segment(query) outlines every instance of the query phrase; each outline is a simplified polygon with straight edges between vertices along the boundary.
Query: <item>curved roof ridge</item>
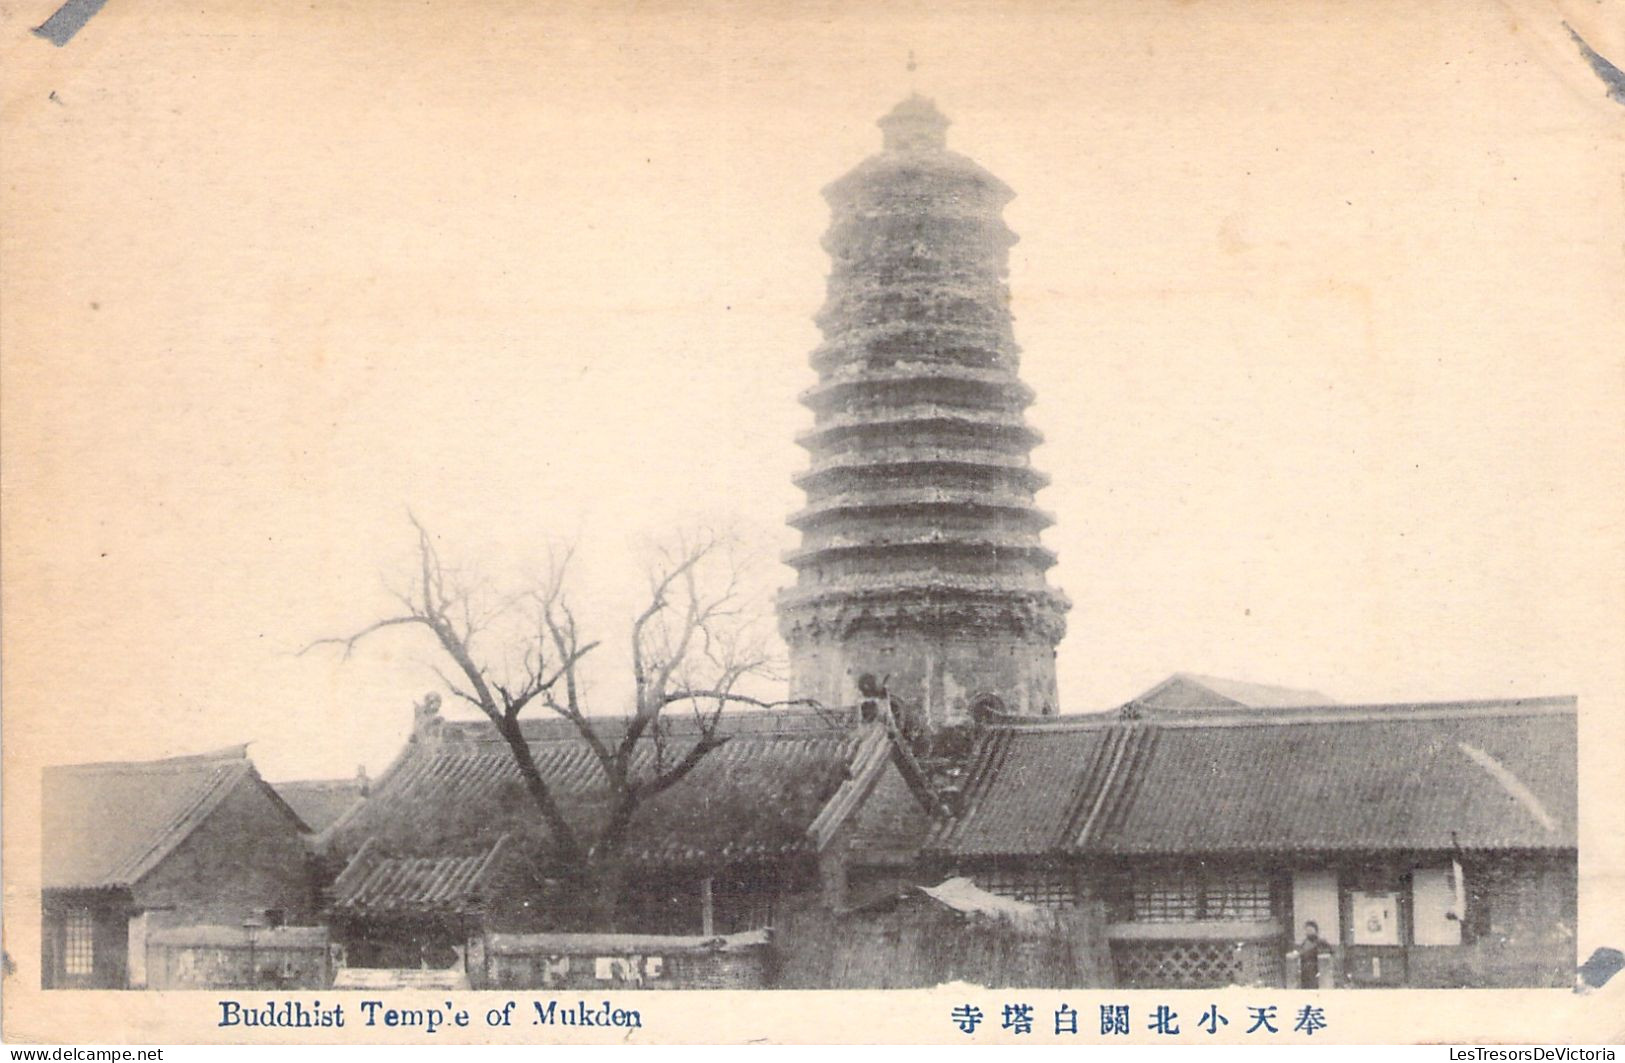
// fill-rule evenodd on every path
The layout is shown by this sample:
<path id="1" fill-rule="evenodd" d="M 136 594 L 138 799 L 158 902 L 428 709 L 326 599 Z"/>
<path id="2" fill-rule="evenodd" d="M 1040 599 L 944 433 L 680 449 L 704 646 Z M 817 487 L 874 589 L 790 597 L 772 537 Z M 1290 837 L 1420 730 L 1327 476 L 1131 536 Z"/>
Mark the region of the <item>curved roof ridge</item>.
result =
<path id="1" fill-rule="evenodd" d="M 180 755 L 152 760 L 109 761 L 47 766 L 44 771 L 62 773 L 126 772 L 137 773 L 153 773 L 206 766 L 215 762 L 248 764 L 247 742 L 204 752 Z"/>
<path id="2" fill-rule="evenodd" d="M 1571 696 L 1253 714 L 1236 720 L 1197 714 L 1175 721 L 1149 713 L 1137 719 L 1100 715 L 1061 722 L 1001 723 L 984 732 L 967 792 L 976 794 L 950 828 L 936 832 L 929 848 L 957 859 L 1054 855 L 1057 830 L 1071 833 L 1062 853 L 1073 856 L 1313 851 L 1563 850 L 1577 845 L 1577 713 Z M 1131 738 L 1144 735 L 1137 754 Z"/>
<path id="3" fill-rule="evenodd" d="M 1348 704 L 1317 704 L 1268 708 L 1224 707 L 1161 710 L 1146 708 L 1141 718 L 1172 728 L 1224 727 L 1355 722 L 1402 719 L 1434 719 L 1468 716 L 1504 716 L 1573 713 L 1577 711 L 1576 695 L 1547 695 L 1526 697 L 1440 701 L 1418 701 Z M 1120 710 L 1034 718 L 1009 717 L 995 720 L 990 726 L 1018 731 L 1067 731 L 1109 727 L 1126 721 Z"/>
<path id="4" fill-rule="evenodd" d="M 822 733 L 848 730 L 852 726 L 850 713 L 843 709 L 798 707 L 778 709 L 731 709 L 724 712 L 718 725 L 719 733 L 732 735 L 755 734 L 791 735 L 801 733 Z M 521 721 L 522 731 L 529 742 L 579 741 L 582 733 L 573 721 L 558 715 L 538 715 Z M 499 742 L 501 738 L 489 721 L 482 718 L 445 719 L 440 741 L 450 738 L 464 740 Z M 678 736 L 697 734 L 701 726 L 689 713 L 669 711 L 661 716 L 663 733 Z M 604 714 L 586 716 L 596 732 L 614 734 L 623 731 L 631 717 L 624 714 Z"/>
<path id="5" fill-rule="evenodd" d="M 247 757 L 214 753 L 150 762 L 126 762 L 45 768 L 42 801 L 42 879 L 46 889 L 132 888 L 188 839 L 245 780 L 252 782 L 304 834 L 309 826 L 261 776 Z"/>

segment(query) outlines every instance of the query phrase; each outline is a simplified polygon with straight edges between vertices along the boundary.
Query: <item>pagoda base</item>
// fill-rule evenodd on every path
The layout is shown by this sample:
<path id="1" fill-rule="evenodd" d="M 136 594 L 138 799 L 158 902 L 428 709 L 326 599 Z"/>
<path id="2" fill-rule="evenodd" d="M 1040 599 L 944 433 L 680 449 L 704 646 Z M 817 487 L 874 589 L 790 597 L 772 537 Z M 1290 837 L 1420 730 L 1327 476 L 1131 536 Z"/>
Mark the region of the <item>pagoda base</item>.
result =
<path id="1" fill-rule="evenodd" d="M 839 640 L 812 638 L 790 640 L 791 698 L 809 699 L 828 707 L 856 705 L 860 700 L 859 679 L 867 673 L 881 683 L 913 727 L 931 730 L 971 721 L 976 712 L 984 710 L 1026 716 L 1047 716 L 1057 712 L 1054 644 L 1035 634 L 984 632 L 938 635 L 917 631 L 853 633 Z"/>

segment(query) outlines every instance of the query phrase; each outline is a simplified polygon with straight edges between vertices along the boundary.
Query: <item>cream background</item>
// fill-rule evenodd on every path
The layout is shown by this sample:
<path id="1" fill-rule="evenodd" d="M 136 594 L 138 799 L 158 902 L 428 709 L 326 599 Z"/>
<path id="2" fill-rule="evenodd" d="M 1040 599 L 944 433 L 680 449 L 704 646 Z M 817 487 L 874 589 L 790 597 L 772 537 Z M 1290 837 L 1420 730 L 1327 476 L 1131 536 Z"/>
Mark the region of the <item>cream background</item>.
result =
<path id="1" fill-rule="evenodd" d="M 767 558 L 788 545 L 808 355 L 826 267 L 820 188 L 880 145 L 873 121 L 910 89 L 902 57 L 918 52 L 917 86 L 954 120 L 949 141 L 1013 186 L 1012 303 L 1051 486 L 1053 578 L 1075 601 L 1059 665 L 1064 710 L 1107 708 L 1179 668 L 1318 689 L 1345 701 L 1576 693 L 1583 709 L 1582 947 L 1625 943 L 1618 717 L 1625 705 L 1625 364 L 1625 113 L 1582 61 L 1559 21 L 1625 66 L 1625 8 L 1607 3 L 1345 3 L 859 4 L 111 3 L 62 50 L 28 34 L 55 0 L 4 0 L 0 333 L 3 355 L 5 946 L 21 968 L 6 992 L 7 1036 L 57 1029 L 19 982 L 37 984 L 38 767 L 44 763 L 152 757 L 245 741 L 270 779 L 383 768 L 409 729 L 410 700 L 434 685 L 418 643 L 383 639 L 350 661 L 292 653 L 311 638 L 355 628 L 388 607 L 379 586 L 410 557 L 407 504 L 442 536 L 445 551 L 501 578 L 536 562 L 550 539 L 578 540 L 584 619 L 607 640 L 593 672 L 597 711 L 620 711 L 640 542 L 695 517 L 736 524 Z M 146 995 L 109 1002 L 106 1022 L 146 1020 L 183 1041 L 210 1031 Z M 1548 1040 L 1561 1008 L 1521 1009 Z M 931 1024 L 893 1027 L 898 1038 L 943 1036 Z M 789 572 L 766 564 L 761 601 Z M 816 1023 L 793 1037 L 841 1037 Z"/>

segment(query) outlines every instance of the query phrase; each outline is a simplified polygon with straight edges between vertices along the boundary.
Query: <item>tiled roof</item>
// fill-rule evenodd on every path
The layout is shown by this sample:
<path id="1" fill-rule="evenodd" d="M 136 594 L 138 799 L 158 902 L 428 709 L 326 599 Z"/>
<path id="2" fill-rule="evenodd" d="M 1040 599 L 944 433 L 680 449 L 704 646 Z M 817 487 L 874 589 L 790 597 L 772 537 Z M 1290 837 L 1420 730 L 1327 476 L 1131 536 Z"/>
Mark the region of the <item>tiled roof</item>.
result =
<path id="1" fill-rule="evenodd" d="M 957 857 L 1060 854 L 1193 854 L 1226 852 L 1571 848 L 1576 845 L 1577 759 L 1575 699 L 1549 698 L 1489 702 L 1203 712 L 1135 721 L 1109 715 L 994 728 L 979 742 L 963 814 L 937 828 L 927 848 Z"/>
<path id="2" fill-rule="evenodd" d="M 241 746 L 211 753 L 153 761 L 46 767 L 43 779 L 42 836 L 43 887 L 47 889 L 98 889 L 131 887 L 169 855 L 245 780 L 265 787 Z M 291 810 L 287 813 L 293 829 L 304 830 L 304 825 Z M 283 803 L 267 785 L 266 790 L 279 805 Z"/>
<path id="3" fill-rule="evenodd" d="M 636 811 L 623 854 L 632 859 L 663 864 L 760 858 L 813 848 L 858 801 L 862 787 L 850 783 L 884 764 L 873 735 L 842 720 L 810 713 L 742 712 L 727 715 L 722 730 L 730 740 L 706 755 L 686 778 L 648 799 Z M 523 788 L 511 755 L 488 722 L 447 722 L 435 737 L 416 740 L 373 786 L 369 797 L 334 825 L 331 841 L 342 854 L 374 836 L 392 855 L 467 855 L 486 850 L 497 835 L 510 832 L 518 845 L 546 839 L 546 830 Z M 595 755 L 568 721 L 542 718 L 526 725 L 538 768 L 572 823 L 587 841 L 608 816 L 608 796 Z M 675 714 L 663 739 L 663 753 L 646 737 L 634 757 L 635 772 L 646 775 L 658 754 L 668 766 L 682 757 L 694 740 L 692 726 Z M 621 722 L 605 721 L 600 732 L 612 741 L 620 732 Z"/>
<path id="4" fill-rule="evenodd" d="M 838 829 L 869 801 L 873 791 L 890 758 L 891 744 L 884 730 L 875 726 L 868 729 L 853 753 L 847 771 L 847 776 L 823 805 L 806 830 L 813 848 L 822 849 L 832 839 Z"/>
<path id="5" fill-rule="evenodd" d="M 509 843 L 503 836 L 485 853 L 461 857 L 395 858 L 384 856 L 375 841 L 367 842 L 333 884 L 332 910 L 347 914 L 436 911 L 463 912 L 477 908 L 484 899 L 483 890 L 491 873 L 498 868 Z"/>
<path id="6" fill-rule="evenodd" d="M 866 864 L 892 864 L 910 862 L 927 838 L 931 825 L 931 816 L 898 770 L 888 769 L 882 775 L 854 817 L 850 851 L 856 862 Z"/>
<path id="7" fill-rule="evenodd" d="M 364 779 L 349 779 L 284 781 L 272 784 L 275 790 L 313 831 L 320 832 L 333 824 L 361 799 L 367 784 Z"/>

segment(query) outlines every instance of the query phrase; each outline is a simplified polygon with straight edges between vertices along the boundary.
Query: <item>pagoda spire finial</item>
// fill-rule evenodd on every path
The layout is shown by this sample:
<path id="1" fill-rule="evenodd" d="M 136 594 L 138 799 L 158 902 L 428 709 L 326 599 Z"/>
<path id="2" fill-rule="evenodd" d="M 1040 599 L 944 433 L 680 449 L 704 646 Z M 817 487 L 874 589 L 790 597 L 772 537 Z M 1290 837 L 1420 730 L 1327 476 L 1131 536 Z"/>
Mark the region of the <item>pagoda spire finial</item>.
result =
<path id="1" fill-rule="evenodd" d="M 883 148 L 889 151 L 940 151 L 946 147 L 946 130 L 951 122 L 937 108 L 933 100 L 913 92 L 877 122 L 883 131 Z"/>

